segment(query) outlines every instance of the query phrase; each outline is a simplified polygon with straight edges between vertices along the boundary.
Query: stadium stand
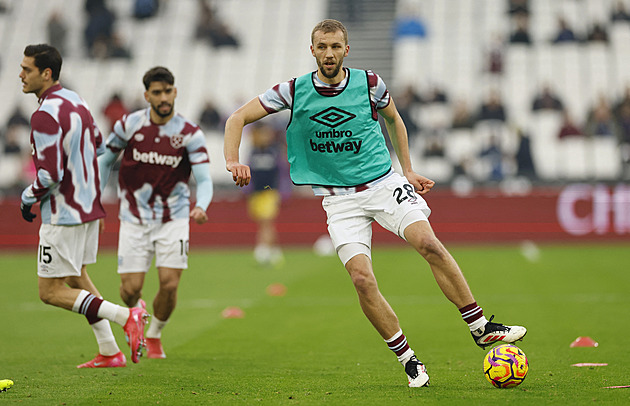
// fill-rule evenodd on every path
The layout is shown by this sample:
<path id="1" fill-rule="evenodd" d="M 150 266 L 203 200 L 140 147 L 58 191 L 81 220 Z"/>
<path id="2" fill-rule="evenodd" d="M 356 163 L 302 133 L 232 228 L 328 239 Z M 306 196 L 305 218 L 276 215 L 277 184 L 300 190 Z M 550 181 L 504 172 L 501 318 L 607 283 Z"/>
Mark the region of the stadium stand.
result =
<path id="1" fill-rule="evenodd" d="M 312 58 L 308 51 L 311 27 L 324 17 L 326 4 L 320 1 L 266 0 L 235 0 L 227 2 L 216 1 L 212 2 L 221 17 L 239 35 L 242 45 L 237 49 L 213 48 L 194 39 L 198 0 L 161 1 L 159 12 L 155 17 L 139 21 L 133 18 L 132 2 L 125 0 L 111 0 L 106 2 L 116 15 L 115 29 L 129 42 L 133 58 L 129 61 L 112 59 L 100 60 L 88 59 L 83 42 L 83 32 L 86 22 L 83 1 L 73 1 L 71 6 L 62 0 L 11 1 L 8 12 L 0 15 L 0 53 L 3 65 L 0 71 L 0 86 L 4 100 L 0 105 L 0 123 L 5 123 L 15 105 L 22 105 L 25 112 L 33 111 L 37 106 L 35 98 L 22 95 L 18 74 L 24 46 L 29 43 L 46 42 L 46 21 L 53 10 L 63 10 L 63 18 L 68 24 L 68 48 L 61 79 L 64 85 L 78 91 L 88 102 L 100 127 L 105 129 L 107 121 L 101 112 L 114 91 L 119 89 L 125 101 L 134 102 L 140 98 L 144 89 L 140 80 L 145 71 L 154 65 L 166 65 L 174 72 L 178 89 L 177 111 L 196 121 L 208 97 L 217 97 L 219 107 L 227 114 L 246 98 L 261 92 L 277 83 L 312 69 Z M 210 133 L 208 137 L 215 183 L 219 185 L 232 182 L 224 168 L 221 134 Z"/>
<path id="2" fill-rule="evenodd" d="M 508 12 L 508 0 L 483 0 L 479 1 L 453 0 L 447 4 L 425 0 L 399 0 L 398 9 L 413 10 L 422 14 L 428 25 L 428 36 L 421 38 L 407 37 L 394 43 L 394 80 L 389 89 L 399 89 L 410 85 L 420 90 L 430 82 L 438 83 L 455 99 L 464 98 L 477 106 L 489 91 L 498 89 L 505 104 L 507 121 L 502 131 L 507 148 L 502 149 L 509 158 L 514 152 L 514 134 L 519 127 L 531 135 L 534 162 L 540 179 L 532 181 L 550 182 L 565 181 L 615 181 L 623 177 L 618 139 L 574 139 L 561 141 L 557 139 L 561 118 L 559 113 L 531 112 L 531 103 L 535 92 L 545 83 L 553 83 L 570 113 L 584 125 L 590 110 L 601 93 L 611 102 L 618 99 L 630 80 L 627 68 L 630 43 L 630 23 L 609 21 L 615 2 L 607 0 L 555 0 L 530 0 L 527 18 L 532 44 L 509 44 L 507 38 L 514 26 L 514 18 Z M 453 165 L 466 159 L 475 160 L 488 134 L 478 123 L 472 132 L 459 130 L 450 132 L 446 141 L 446 159 Z M 590 29 L 598 22 L 610 33 L 610 42 L 583 41 L 558 45 L 552 44 L 558 16 L 563 16 L 580 37 L 585 38 Z M 484 50 L 497 34 L 504 37 L 504 67 L 501 73 L 489 75 L 484 68 Z M 431 129 L 430 114 L 418 114 L 420 128 Z M 481 182 L 477 173 L 470 173 L 471 178 Z M 416 157 L 416 161 L 423 162 L 422 157 Z M 416 149 L 415 154 L 424 153 Z"/>

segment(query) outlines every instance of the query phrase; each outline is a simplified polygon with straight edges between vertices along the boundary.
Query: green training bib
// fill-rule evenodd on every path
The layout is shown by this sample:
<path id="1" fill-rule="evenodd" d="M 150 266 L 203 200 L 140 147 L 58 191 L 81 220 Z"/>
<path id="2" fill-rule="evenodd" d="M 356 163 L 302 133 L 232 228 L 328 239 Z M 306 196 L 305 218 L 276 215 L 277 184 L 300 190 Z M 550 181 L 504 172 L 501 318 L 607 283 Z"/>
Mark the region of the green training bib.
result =
<path id="1" fill-rule="evenodd" d="M 335 96 L 324 96 L 318 93 L 313 82 L 313 72 L 296 78 L 291 120 L 287 129 L 287 149 L 291 180 L 298 185 L 312 185 L 348 187 L 366 183 L 386 173 L 392 167 L 391 159 L 378 120 L 373 117 L 366 71 L 349 68 L 349 76 L 345 87 L 341 93 Z"/>

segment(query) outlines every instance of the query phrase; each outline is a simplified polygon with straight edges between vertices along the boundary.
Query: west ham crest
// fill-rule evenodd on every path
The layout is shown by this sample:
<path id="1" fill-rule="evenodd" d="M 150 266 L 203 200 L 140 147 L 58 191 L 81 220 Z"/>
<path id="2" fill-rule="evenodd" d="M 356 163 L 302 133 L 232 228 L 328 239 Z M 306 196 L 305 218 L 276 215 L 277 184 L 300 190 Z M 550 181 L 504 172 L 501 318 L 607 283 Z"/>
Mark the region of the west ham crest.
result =
<path id="1" fill-rule="evenodd" d="M 181 134 L 175 134 L 177 135 L 173 135 L 170 139 L 170 143 L 173 148 L 177 149 L 182 147 L 183 146 L 184 136 Z"/>

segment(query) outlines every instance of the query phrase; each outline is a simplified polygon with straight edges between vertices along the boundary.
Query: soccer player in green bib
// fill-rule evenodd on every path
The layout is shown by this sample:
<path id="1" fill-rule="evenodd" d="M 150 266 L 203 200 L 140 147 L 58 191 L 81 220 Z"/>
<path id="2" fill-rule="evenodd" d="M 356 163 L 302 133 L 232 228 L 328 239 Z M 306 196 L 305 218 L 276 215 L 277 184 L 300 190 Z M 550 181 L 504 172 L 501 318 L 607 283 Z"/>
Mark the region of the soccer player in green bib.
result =
<path id="1" fill-rule="evenodd" d="M 438 284 L 445 295 L 458 309 L 469 327 L 476 344 L 482 348 L 500 341 L 509 343 L 522 339 L 526 332 L 525 327 L 504 325 L 487 320 L 477 304 L 457 263 L 435 235 L 428 220 L 431 210 L 421 196 L 429 192 L 434 185 L 433 181 L 414 172 L 410 160 L 406 128 L 382 79 L 373 72 L 343 67 L 343 61 L 349 51 L 347 30 L 339 21 L 328 19 L 316 24 L 311 35 L 311 52 L 317 61 L 318 70 L 274 86 L 235 111 L 226 122 L 224 151 L 227 168 L 237 186 L 246 186 L 251 180 L 251 168 L 239 162 L 239 149 L 244 126 L 276 112 L 290 108 L 291 117 L 287 130 L 287 150 L 291 179 L 296 185 L 311 185 L 315 195 L 323 196 L 322 204 L 327 214 L 328 230 L 339 257 L 349 274 L 357 292 L 362 310 L 404 367 L 410 388 L 429 385 L 428 372 L 410 347 L 393 310 L 378 289 L 371 262 L 371 225 L 373 221 L 405 240 L 428 262 Z M 378 113 L 382 116 L 404 176 L 393 171 L 390 155 L 378 122 Z"/>

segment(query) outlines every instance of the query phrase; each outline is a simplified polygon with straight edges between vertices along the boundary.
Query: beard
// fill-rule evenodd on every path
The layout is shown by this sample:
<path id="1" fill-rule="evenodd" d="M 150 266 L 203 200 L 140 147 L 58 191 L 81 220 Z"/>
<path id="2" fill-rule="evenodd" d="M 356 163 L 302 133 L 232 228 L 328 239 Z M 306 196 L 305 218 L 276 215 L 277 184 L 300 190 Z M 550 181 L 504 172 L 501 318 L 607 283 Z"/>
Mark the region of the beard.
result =
<path id="1" fill-rule="evenodd" d="M 328 72 L 324 69 L 327 67 L 324 66 L 323 62 L 318 61 L 318 65 L 319 69 L 323 76 L 329 79 L 332 79 L 336 77 L 339 73 L 340 72 L 343 60 L 340 60 L 335 66 L 331 73 L 326 73 Z"/>
<path id="2" fill-rule="evenodd" d="M 162 117 L 168 117 L 173 111 L 173 105 L 166 104 L 162 104 L 156 107 L 154 106 L 152 106 L 153 111 L 159 116 Z M 161 106 L 165 106 L 165 105 L 170 107 L 166 113 L 163 113 L 160 109 Z"/>

